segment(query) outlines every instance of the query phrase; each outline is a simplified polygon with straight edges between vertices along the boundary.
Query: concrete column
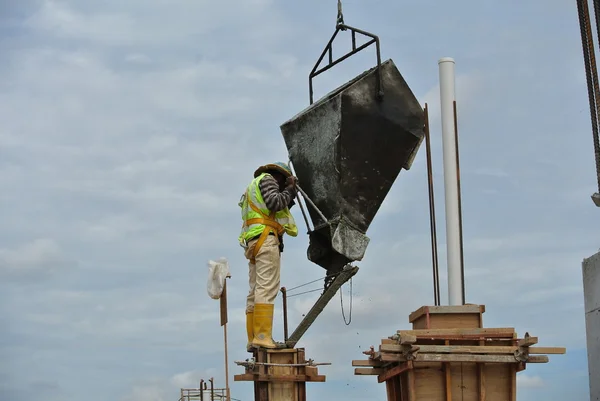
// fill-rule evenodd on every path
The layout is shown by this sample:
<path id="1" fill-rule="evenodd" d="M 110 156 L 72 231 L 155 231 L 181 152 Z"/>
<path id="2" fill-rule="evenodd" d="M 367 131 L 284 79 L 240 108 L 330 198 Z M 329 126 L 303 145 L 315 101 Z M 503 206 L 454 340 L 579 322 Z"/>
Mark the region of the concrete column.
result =
<path id="1" fill-rule="evenodd" d="M 589 369 L 590 401 L 600 401 L 600 252 L 583 261 L 584 304 L 585 302 L 586 322 L 587 348 Z"/>

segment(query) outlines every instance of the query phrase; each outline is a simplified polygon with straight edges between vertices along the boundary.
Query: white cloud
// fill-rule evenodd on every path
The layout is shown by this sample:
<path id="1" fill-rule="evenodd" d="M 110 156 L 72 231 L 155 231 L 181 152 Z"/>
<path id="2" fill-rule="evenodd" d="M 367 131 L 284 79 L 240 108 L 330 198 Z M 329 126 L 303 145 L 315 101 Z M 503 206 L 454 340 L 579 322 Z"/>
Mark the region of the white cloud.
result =
<path id="1" fill-rule="evenodd" d="M 540 388 L 545 386 L 546 384 L 542 378 L 538 376 L 531 376 L 524 374 L 517 374 L 517 385 L 522 388 Z"/>
<path id="2" fill-rule="evenodd" d="M 132 389 L 130 394 L 126 396 L 121 399 L 123 401 L 166 401 L 171 399 L 172 395 L 167 392 L 164 387 L 162 383 L 158 382 L 159 383 L 151 383 L 135 385 Z"/>
<path id="3" fill-rule="evenodd" d="M 45 238 L 32 241 L 13 248 L 0 249 L 0 274 L 12 276 L 24 276 L 35 277 L 32 275 L 40 275 L 45 276 L 64 269 L 73 267 L 75 262 L 66 257 L 60 247 L 54 240 Z"/>
<path id="4" fill-rule="evenodd" d="M 246 263 L 236 242 L 239 228 L 238 197 L 257 164 L 286 157 L 278 125 L 307 105 L 307 75 L 330 33 L 335 4 L 280 4 L 267 0 L 226 3 L 202 1 L 31 1 L 9 17 L 13 29 L 0 44 L 7 61 L 1 64 L 0 198 L 0 264 L 4 278 L 8 272 L 24 272 L 27 281 L 2 280 L 0 358 L 12 361 L 9 372 L 0 365 L 0 390 L 11 394 L 31 384 L 30 377 L 42 375 L 64 393 L 48 388 L 48 399 L 78 398 L 164 401 L 177 398 L 180 388 L 214 376 L 218 387 L 223 385 L 222 329 L 218 322 L 218 303 L 206 296 L 206 260 L 225 254 L 231 262 L 228 329 L 231 375 L 242 371 L 231 361 L 245 359 L 244 299 L 247 291 Z M 418 98 L 430 103 L 441 279 L 445 280 L 444 211 L 436 60 L 443 54 L 456 57 L 465 229 L 465 254 L 468 301 L 487 304 L 486 327 L 512 326 L 540 337 L 543 346 L 568 346 L 569 352 L 583 348 L 582 300 L 578 268 L 582 258 L 596 250 L 594 217 L 586 182 L 593 178 L 590 143 L 563 132 L 587 132 L 587 117 L 575 118 L 580 109 L 587 113 L 584 81 L 554 80 L 580 63 L 577 39 L 561 33 L 559 41 L 530 41 L 531 19 L 524 26 L 502 14 L 505 8 L 496 4 L 493 22 L 479 8 L 458 31 L 448 25 L 448 18 L 464 18 L 459 4 L 431 11 L 424 2 L 409 6 L 410 12 L 374 14 L 371 5 L 346 4 L 347 19 L 381 33 L 384 59 L 391 54 Z M 408 313 L 432 301 L 427 191 L 424 146 L 410 171 L 402 173 L 370 228 L 371 243 L 353 284 L 352 324 L 344 325 L 337 295 L 300 342 L 309 357 L 334 364 L 320 368 L 329 381 L 310 390 L 323 399 L 385 397 L 383 388 L 371 379 L 352 376 L 351 359 L 363 358 L 362 351 L 398 329 L 409 327 Z M 306 235 L 286 240 L 281 283 L 289 288 L 325 275 L 323 269 L 306 260 Z M 365 70 L 359 55 L 318 80 L 317 91 L 328 92 L 336 83 Z M 294 328 L 319 294 L 315 293 L 290 299 L 290 330 Z M 576 388 L 579 383 L 548 380 L 545 365 L 523 382 Z M 437 31 L 414 42 L 409 33 L 423 29 L 422 14 Z M 566 56 L 547 65 L 546 42 Z M 232 383 L 233 397 L 251 393 L 251 383 Z M 566 26 L 562 12 L 543 21 L 559 29 Z M 281 300 L 278 296 L 275 337 L 282 337 Z M 99 380 L 113 384 L 90 394 L 88 389 Z M 343 287 L 346 318 L 350 303 L 348 283 Z M 564 356 L 555 356 L 549 364 L 560 371 Z M 405 25 L 406 39 L 399 40 L 397 28 Z M 489 62 L 490 49 L 503 56 Z M 534 20 L 535 32 L 546 31 Z M 322 287 L 320 281 L 303 289 Z"/>

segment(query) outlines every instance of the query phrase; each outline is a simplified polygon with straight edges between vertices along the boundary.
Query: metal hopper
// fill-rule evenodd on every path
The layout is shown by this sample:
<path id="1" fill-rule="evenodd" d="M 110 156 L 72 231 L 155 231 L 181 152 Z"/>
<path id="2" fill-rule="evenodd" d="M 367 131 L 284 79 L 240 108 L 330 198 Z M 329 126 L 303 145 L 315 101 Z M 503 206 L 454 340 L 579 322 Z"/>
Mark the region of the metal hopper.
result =
<path id="1" fill-rule="evenodd" d="M 379 64 L 379 51 L 378 47 L 378 65 L 331 92 L 282 125 L 281 131 L 300 186 L 306 196 L 316 207 L 307 207 L 314 229 L 309 234 L 308 259 L 324 268 L 330 273 L 339 272 L 346 264 L 363 259 L 369 241 L 366 233 L 401 169 L 409 169 L 424 137 L 425 112 L 391 59 Z M 311 78 L 316 74 L 314 69 Z"/>

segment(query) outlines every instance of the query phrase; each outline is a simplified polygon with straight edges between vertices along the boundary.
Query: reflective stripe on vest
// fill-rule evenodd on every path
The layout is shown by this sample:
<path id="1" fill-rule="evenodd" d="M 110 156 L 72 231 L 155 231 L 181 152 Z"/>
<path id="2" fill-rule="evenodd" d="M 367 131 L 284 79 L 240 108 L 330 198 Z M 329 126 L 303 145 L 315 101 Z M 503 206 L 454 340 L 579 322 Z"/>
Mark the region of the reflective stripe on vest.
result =
<path id="1" fill-rule="evenodd" d="M 268 174 L 264 173 L 256 178 L 251 182 L 239 203 L 243 220 L 242 229 L 238 240 L 243 247 L 248 240 L 260 235 L 259 242 L 255 245 L 254 257 L 270 232 L 273 232 L 280 236 L 286 233 L 291 236 L 297 236 L 298 230 L 292 215 L 287 207 L 284 210 L 274 213 L 268 210 L 260 192 L 259 183 Z"/>

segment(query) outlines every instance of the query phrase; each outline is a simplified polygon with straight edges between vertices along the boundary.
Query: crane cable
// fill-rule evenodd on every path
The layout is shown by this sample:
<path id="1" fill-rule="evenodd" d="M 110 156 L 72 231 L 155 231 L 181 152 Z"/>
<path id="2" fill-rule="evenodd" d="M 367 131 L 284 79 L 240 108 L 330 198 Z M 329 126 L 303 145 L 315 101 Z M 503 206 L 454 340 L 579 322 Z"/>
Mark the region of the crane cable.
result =
<path id="1" fill-rule="evenodd" d="M 336 21 L 336 26 L 343 25 L 344 23 L 342 7 L 342 3 L 341 0 L 338 0 L 337 3 L 337 11 L 338 9 Z"/>
<path id="2" fill-rule="evenodd" d="M 581 36 L 585 67 L 591 118 L 592 129 L 598 187 L 600 193 L 600 143 L 598 127 L 598 118 L 600 114 L 600 87 L 598 79 L 595 55 L 593 41 L 593 37 L 587 0 L 577 0 L 578 13 L 580 25 Z M 600 0 L 594 0 L 594 8 L 596 19 L 596 26 L 598 34 L 600 35 Z"/>

